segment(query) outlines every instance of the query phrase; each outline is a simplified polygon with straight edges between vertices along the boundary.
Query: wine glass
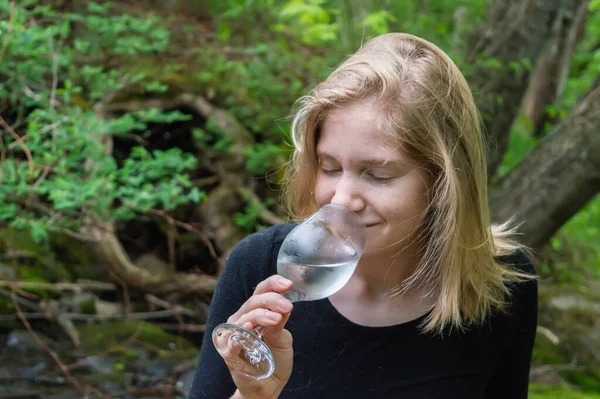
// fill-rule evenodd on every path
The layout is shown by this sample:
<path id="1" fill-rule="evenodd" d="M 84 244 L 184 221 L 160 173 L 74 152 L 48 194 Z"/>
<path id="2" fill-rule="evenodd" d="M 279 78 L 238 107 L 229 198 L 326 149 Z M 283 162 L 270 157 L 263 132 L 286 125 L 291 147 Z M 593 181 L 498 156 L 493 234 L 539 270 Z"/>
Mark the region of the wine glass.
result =
<path id="1" fill-rule="evenodd" d="M 282 295 L 291 302 L 316 300 L 325 298 L 339 291 L 349 280 L 357 265 L 365 246 L 365 225 L 357 215 L 341 205 L 327 204 L 303 221 L 288 234 L 283 242 L 278 254 L 277 269 L 278 274 L 292 281 L 292 289 Z M 273 373 L 275 366 L 273 355 L 261 338 L 265 326 L 258 326 L 251 331 L 232 323 L 222 323 L 215 328 L 212 335 L 214 345 L 229 367 L 258 380 L 269 377 Z"/>

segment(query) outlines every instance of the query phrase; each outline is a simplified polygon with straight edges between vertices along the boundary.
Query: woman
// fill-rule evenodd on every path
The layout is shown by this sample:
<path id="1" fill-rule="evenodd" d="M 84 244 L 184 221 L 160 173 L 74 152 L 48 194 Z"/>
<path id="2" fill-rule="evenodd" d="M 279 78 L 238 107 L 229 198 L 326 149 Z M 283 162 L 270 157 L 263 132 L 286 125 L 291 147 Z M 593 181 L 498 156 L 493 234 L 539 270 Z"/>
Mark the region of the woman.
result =
<path id="1" fill-rule="evenodd" d="M 328 299 L 290 304 L 279 294 L 291 289 L 291 283 L 275 275 L 278 248 L 293 225 L 276 226 L 243 239 L 231 253 L 216 290 L 190 398 L 470 398 L 526 399 L 531 356 L 537 321 L 537 285 L 530 260 L 511 237 L 505 226 L 491 226 L 488 213 L 484 146 L 478 113 L 465 78 L 446 54 L 431 43 L 411 35 L 395 33 L 375 37 L 350 57 L 309 95 L 301 99 L 291 127 L 295 150 L 287 176 L 286 199 L 291 215 L 300 220 L 327 203 L 342 204 L 359 215 L 367 227 L 367 247 L 349 283 Z M 258 325 L 268 326 L 263 338 L 275 354 L 276 368 L 272 377 L 258 381 L 228 370 L 209 339 L 213 327 L 226 320 L 250 329 Z"/>

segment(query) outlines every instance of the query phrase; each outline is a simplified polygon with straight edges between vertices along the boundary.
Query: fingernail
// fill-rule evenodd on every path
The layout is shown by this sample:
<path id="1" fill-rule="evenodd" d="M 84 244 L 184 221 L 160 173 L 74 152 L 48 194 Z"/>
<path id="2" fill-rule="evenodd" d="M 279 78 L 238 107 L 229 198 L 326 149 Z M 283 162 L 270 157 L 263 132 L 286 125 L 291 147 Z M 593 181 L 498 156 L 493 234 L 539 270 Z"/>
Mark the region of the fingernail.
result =
<path id="1" fill-rule="evenodd" d="M 292 304 L 288 301 L 284 299 L 280 299 L 278 303 L 279 307 L 284 311 L 288 311 L 292 309 Z"/>
<path id="2" fill-rule="evenodd" d="M 284 278 L 280 278 L 278 281 L 280 285 L 281 286 L 286 287 L 293 283 L 289 280 Z"/>
<path id="3" fill-rule="evenodd" d="M 269 311 L 267 311 L 265 315 L 268 319 L 275 321 L 278 321 L 280 317 L 281 316 L 277 313 Z"/>

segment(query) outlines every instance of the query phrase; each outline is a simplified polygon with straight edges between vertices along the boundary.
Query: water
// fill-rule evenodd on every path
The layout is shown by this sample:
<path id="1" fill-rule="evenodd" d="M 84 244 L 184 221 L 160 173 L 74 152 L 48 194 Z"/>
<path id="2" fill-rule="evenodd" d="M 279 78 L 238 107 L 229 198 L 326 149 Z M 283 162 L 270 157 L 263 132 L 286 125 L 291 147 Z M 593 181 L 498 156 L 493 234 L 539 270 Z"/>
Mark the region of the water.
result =
<path id="1" fill-rule="evenodd" d="M 292 290 L 296 292 L 300 295 L 300 300 L 316 300 L 325 298 L 333 294 L 339 290 L 348 282 L 356 267 L 358 260 L 353 260 L 340 263 L 319 265 L 311 265 L 295 263 L 289 258 L 284 258 L 278 261 L 278 274 L 292 281 L 293 285 Z"/>

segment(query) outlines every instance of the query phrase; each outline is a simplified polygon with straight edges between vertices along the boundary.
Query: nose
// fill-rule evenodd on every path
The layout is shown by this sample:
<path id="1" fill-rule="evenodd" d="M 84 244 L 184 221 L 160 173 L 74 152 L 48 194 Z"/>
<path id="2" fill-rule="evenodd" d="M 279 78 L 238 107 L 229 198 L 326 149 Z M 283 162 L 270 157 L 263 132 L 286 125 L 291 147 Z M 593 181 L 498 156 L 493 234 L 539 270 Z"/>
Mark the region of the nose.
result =
<path id="1" fill-rule="evenodd" d="M 354 212 L 360 212 L 365 208 L 366 204 L 362 193 L 357 182 L 353 181 L 352 176 L 341 176 L 335 187 L 335 191 L 330 203 L 344 206 L 345 207 Z"/>

